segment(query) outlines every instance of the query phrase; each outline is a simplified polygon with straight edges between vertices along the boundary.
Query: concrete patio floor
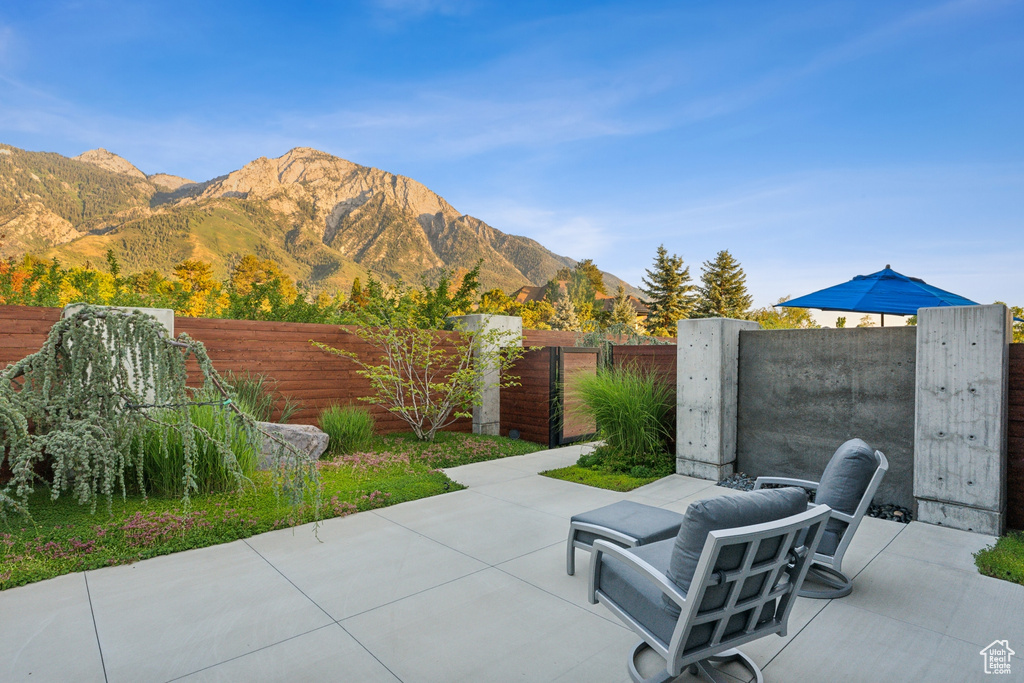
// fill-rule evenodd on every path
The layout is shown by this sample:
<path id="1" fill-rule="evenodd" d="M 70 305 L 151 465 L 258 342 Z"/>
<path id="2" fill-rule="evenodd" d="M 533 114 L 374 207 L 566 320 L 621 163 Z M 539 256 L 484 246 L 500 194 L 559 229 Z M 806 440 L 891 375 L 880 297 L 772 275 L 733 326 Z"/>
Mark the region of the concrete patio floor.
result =
<path id="1" fill-rule="evenodd" d="M 447 470 L 469 489 L 325 522 L 315 540 L 310 527 L 277 531 L 227 544 L 59 578 L 0 592 L 0 681 L 543 681 L 626 682 L 626 656 L 637 639 L 602 606 L 586 602 L 588 555 L 579 552 L 575 577 L 565 575 L 564 548 L 570 515 L 626 498 L 683 512 L 691 501 L 732 492 L 703 481 L 674 475 L 625 495 L 537 476 L 539 471 L 574 463 L 581 447 L 571 447 Z M 990 537 L 917 523 L 906 525 L 866 518 L 847 555 L 843 568 L 855 577 L 853 594 L 837 601 L 797 600 L 787 638 L 770 636 L 741 648 L 763 668 L 766 681 L 984 681 L 982 648 L 998 638 L 1020 652 L 1005 680 L 1024 680 L 1024 587 L 978 575 L 970 554 L 992 542 Z"/>

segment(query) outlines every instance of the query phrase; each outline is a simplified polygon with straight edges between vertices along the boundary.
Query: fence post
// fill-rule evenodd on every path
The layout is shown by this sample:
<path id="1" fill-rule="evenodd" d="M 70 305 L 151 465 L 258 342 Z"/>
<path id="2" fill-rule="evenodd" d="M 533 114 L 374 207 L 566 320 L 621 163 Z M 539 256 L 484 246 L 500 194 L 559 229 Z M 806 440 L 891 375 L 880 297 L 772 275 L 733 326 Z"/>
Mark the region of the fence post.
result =
<path id="1" fill-rule="evenodd" d="M 677 328 L 677 399 L 676 472 L 683 475 L 718 481 L 733 474 L 735 470 L 736 451 L 739 331 L 760 329 L 757 322 L 720 318 L 679 320 Z"/>
<path id="2" fill-rule="evenodd" d="M 473 434 L 498 435 L 500 430 L 500 378 L 498 368 L 492 366 L 484 370 L 481 405 L 473 406 Z M 515 316 L 506 316 L 486 314 L 475 314 L 471 315 L 455 316 L 448 319 L 460 325 L 468 332 L 496 330 L 517 338 L 516 345 L 521 345 L 522 329 L 522 318 Z"/>
<path id="3" fill-rule="evenodd" d="M 946 307 L 920 309 L 918 319 L 915 434 L 914 455 L 914 493 L 919 521 L 994 535 L 1002 533 L 1005 526 L 1007 449 L 1009 344 L 1012 334 L 1011 316 L 1006 306 L 1001 305 Z"/>
<path id="4" fill-rule="evenodd" d="M 103 308 L 125 311 L 138 311 L 152 317 L 164 327 L 169 338 L 174 339 L 175 313 L 173 309 L 121 306 L 97 306 Z M 75 303 L 66 305 L 62 312 L 62 318 L 68 318 L 74 315 L 85 306 L 85 304 Z M 134 384 L 136 379 L 134 371 L 130 364 L 125 364 L 130 383 Z M 148 402 L 153 402 L 155 395 L 154 390 L 150 389 L 145 397 Z"/>

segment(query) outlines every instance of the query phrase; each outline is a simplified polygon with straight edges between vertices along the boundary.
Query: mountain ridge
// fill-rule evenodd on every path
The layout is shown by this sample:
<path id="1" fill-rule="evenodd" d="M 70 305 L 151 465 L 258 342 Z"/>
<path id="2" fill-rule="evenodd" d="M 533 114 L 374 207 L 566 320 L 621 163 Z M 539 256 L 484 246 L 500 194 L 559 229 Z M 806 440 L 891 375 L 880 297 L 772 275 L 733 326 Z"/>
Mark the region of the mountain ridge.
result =
<path id="1" fill-rule="evenodd" d="M 509 293 L 525 285 L 542 285 L 559 269 L 577 261 L 554 253 L 530 238 L 505 233 L 475 217 L 460 213 L 442 197 L 414 179 L 358 164 L 309 147 L 297 147 L 276 158 L 260 157 L 227 174 L 200 183 L 164 173 L 145 174 L 127 160 L 100 147 L 71 158 L 52 153 L 30 152 L 0 143 L 0 234 L 0 257 L 31 252 L 59 258 L 73 265 L 99 259 L 112 247 L 128 269 L 167 272 L 181 256 L 210 260 L 221 276 L 246 252 L 277 260 L 288 274 L 315 291 L 349 286 L 353 278 L 372 274 L 385 281 L 435 282 L 443 270 L 467 270 L 482 260 L 481 281 L 485 289 L 500 287 Z M 612 291 L 622 281 L 606 273 L 606 284 Z"/>

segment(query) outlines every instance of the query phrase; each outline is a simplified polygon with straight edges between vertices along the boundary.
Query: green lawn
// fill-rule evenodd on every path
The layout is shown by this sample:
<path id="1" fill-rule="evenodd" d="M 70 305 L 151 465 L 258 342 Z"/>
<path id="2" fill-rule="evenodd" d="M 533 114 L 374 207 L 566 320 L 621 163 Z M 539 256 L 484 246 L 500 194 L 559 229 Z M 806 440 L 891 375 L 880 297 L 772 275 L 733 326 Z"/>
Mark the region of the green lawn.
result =
<path id="1" fill-rule="evenodd" d="M 657 480 L 662 476 L 642 477 L 634 477 L 627 473 L 610 471 L 577 465 L 541 472 L 541 475 L 563 480 L 621 492 L 627 492 Z"/>
<path id="2" fill-rule="evenodd" d="M 245 492 L 194 496 L 187 511 L 179 500 L 133 497 L 114 500 L 110 513 L 102 502 L 94 515 L 67 495 L 51 502 L 48 491 L 38 491 L 30 500 L 31 519 L 12 516 L 0 521 L 0 590 L 22 585 L 68 573 L 133 562 L 151 557 L 228 542 L 268 531 L 313 521 L 315 515 L 311 504 L 296 510 L 275 497 L 268 474 L 258 472 Z M 536 444 L 496 437 L 441 432 L 434 443 L 418 443 L 411 434 L 379 437 L 366 452 L 320 460 L 320 473 L 323 486 L 321 517 L 327 519 L 464 488 L 441 473 L 442 468 L 534 452 L 545 448 Z"/>
<path id="3" fill-rule="evenodd" d="M 1011 531 L 1007 535 L 1000 537 L 994 545 L 982 550 L 975 554 L 975 561 L 980 573 L 992 577 L 1006 580 L 1024 585 L 1024 531 Z"/>

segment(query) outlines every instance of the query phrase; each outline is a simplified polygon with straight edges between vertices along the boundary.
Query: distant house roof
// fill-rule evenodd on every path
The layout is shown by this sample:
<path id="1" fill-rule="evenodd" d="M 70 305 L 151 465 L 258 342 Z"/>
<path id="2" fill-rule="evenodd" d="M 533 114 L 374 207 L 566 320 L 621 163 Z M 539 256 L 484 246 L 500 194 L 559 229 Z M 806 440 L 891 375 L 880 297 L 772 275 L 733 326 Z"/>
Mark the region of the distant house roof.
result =
<path id="1" fill-rule="evenodd" d="M 650 313 L 649 307 L 637 297 L 630 295 L 627 298 L 632 305 L 638 316 L 645 317 Z M 614 307 L 615 297 L 598 295 L 599 302 L 600 301 L 604 311 L 611 312 Z"/>
<path id="2" fill-rule="evenodd" d="M 510 297 L 517 303 L 525 303 L 529 301 L 538 301 L 543 300 L 546 290 L 546 286 L 523 286 Z"/>

